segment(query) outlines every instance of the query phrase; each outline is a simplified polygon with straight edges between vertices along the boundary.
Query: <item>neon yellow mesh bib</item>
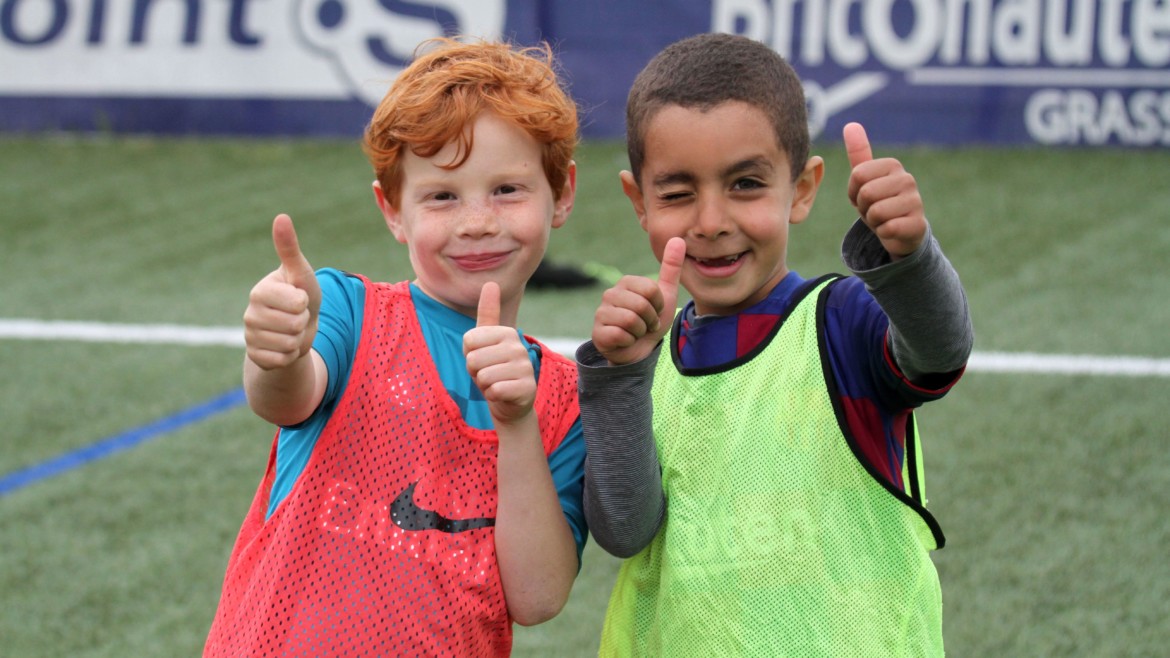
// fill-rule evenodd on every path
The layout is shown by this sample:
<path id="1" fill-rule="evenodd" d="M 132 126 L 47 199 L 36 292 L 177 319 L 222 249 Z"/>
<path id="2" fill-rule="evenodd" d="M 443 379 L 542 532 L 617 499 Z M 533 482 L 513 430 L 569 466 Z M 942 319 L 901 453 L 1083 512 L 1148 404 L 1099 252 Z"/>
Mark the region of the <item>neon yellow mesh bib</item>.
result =
<path id="1" fill-rule="evenodd" d="M 908 495 L 891 493 L 855 458 L 835 414 L 818 343 L 818 299 L 829 285 L 823 282 L 796 307 L 766 347 L 749 361 L 722 373 L 682 376 L 669 358 L 661 357 L 654 379 L 654 426 L 667 501 L 666 521 L 651 544 L 622 566 L 609 604 L 600 653 L 604 656 L 763 656 L 890 657 L 943 655 L 940 587 L 929 553 L 938 544 L 928 512 Z"/>

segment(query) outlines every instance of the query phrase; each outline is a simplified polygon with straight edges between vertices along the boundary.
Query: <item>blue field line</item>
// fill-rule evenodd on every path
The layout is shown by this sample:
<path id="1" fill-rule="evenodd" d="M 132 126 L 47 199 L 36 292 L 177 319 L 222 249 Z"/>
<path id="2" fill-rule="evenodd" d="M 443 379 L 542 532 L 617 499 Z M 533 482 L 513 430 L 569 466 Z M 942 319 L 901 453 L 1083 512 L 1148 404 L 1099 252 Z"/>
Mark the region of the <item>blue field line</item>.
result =
<path id="1" fill-rule="evenodd" d="M 237 407 L 247 401 L 242 387 L 228 392 L 164 418 L 98 441 L 73 451 L 0 477 L 0 497 L 26 486 L 122 451 L 183 427 Z"/>

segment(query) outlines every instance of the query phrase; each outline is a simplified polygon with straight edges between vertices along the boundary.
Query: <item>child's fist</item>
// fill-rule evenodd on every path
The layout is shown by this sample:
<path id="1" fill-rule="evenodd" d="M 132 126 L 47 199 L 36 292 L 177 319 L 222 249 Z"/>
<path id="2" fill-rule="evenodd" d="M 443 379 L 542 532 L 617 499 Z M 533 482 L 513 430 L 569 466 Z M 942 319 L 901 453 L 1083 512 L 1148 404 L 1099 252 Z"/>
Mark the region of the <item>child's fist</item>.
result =
<path id="1" fill-rule="evenodd" d="M 685 260 L 686 244 L 681 237 L 670 238 L 664 249 L 658 281 L 645 277 L 626 275 L 617 284 L 603 293 L 602 302 L 595 314 L 592 338 L 595 347 L 610 363 L 615 365 L 636 362 L 649 355 L 662 337 L 669 329 L 675 313 L 682 267 Z"/>
<path id="2" fill-rule="evenodd" d="M 513 423 L 523 418 L 532 411 L 536 393 L 535 374 L 527 351 L 515 328 L 500 325 L 500 288 L 496 282 L 487 282 L 482 286 L 477 313 L 477 326 L 464 334 L 464 353 L 466 357 L 468 372 L 488 403 L 491 414 L 497 425 Z"/>
<path id="3" fill-rule="evenodd" d="M 914 177 L 906 171 L 898 160 L 891 158 L 874 159 L 869 141 L 864 129 L 859 123 L 849 123 L 844 127 L 843 136 L 852 170 L 848 185 L 848 196 L 864 222 L 876 235 L 894 260 L 910 255 L 920 246 L 926 235 L 927 227 L 921 196 Z"/>
<path id="4" fill-rule="evenodd" d="M 253 287 L 244 316 L 245 340 L 248 358 L 261 368 L 267 370 L 289 366 L 310 351 L 315 336 L 321 299 L 321 290 L 313 270 L 301 251 L 291 219 L 283 213 L 274 219 L 272 231 L 274 247 L 281 262 L 280 267 L 265 277 Z"/>

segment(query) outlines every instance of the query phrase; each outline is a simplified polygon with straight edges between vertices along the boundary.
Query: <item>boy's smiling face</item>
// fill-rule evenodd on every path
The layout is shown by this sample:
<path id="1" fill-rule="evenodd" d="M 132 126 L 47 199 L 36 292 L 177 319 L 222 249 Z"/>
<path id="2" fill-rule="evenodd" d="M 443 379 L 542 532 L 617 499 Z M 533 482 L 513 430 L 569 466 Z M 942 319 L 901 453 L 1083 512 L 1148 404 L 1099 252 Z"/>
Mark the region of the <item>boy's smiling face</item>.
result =
<path id="1" fill-rule="evenodd" d="M 731 100 L 705 111 L 676 105 L 663 106 L 650 120 L 644 134 L 644 158 L 639 185 L 630 172 L 621 172 L 622 184 L 659 260 L 669 238 L 682 237 L 688 245 L 680 282 L 694 298 L 698 314 L 730 315 L 763 300 L 787 273 L 786 258 L 789 225 L 799 223 L 807 217 L 823 174 L 823 161 L 818 157 L 810 158 L 794 184 L 791 166 L 766 115 L 753 105 Z"/>
<path id="2" fill-rule="evenodd" d="M 489 280 L 499 284 L 501 293 L 501 324 L 514 326 L 524 287 L 545 253 L 550 229 L 563 224 L 572 208 L 575 188 L 575 171 L 572 165 L 560 199 L 555 199 L 542 165 L 542 146 L 523 130 L 490 112 L 479 115 L 473 125 L 474 144 L 469 157 L 454 170 L 442 166 L 457 160 L 457 145 L 450 143 L 432 157 L 424 158 L 410 152 L 403 155 L 403 174 L 399 208 L 391 207 L 375 182 L 375 196 L 394 238 L 407 245 L 417 285 L 428 295 L 455 310 L 474 318 L 482 285 Z"/>

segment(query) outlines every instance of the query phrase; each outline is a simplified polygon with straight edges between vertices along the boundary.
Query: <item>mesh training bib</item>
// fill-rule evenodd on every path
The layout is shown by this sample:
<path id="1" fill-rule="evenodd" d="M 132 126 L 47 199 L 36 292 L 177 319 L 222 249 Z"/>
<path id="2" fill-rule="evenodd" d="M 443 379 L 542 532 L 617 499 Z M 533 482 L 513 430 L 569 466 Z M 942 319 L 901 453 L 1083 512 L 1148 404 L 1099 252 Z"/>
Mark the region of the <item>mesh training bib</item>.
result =
<path id="1" fill-rule="evenodd" d="M 301 477 L 267 522 L 264 518 L 274 473 L 275 448 L 230 557 L 221 599 L 204 651 L 206 657 L 305 656 L 506 656 L 511 652 L 512 634 L 494 552 L 494 527 L 497 504 L 497 445 L 495 432 L 469 427 L 443 386 L 429 354 L 410 300 L 408 284 L 376 284 L 364 279 L 367 291 L 362 335 L 346 390 L 322 433 Z M 576 365 L 545 347 L 535 406 L 546 456 L 552 452 L 577 416 Z"/>
<path id="2" fill-rule="evenodd" d="M 821 341 L 820 310 L 829 284 L 823 281 L 804 297 L 757 354 L 718 372 L 681 374 L 671 359 L 660 359 L 653 383 L 654 427 L 667 503 L 665 523 L 648 548 L 623 564 L 608 608 L 601 649 L 602 656 L 863 657 L 942 656 L 941 597 L 937 574 L 928 554 L 942 541 L 937 525 L 917 500 L 885 485 L 868 472 L 852 451 L 829 391 L 836 391 Z"/>

